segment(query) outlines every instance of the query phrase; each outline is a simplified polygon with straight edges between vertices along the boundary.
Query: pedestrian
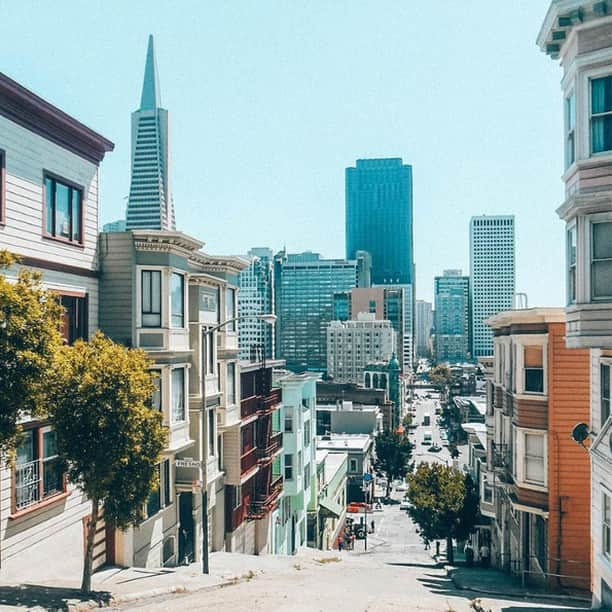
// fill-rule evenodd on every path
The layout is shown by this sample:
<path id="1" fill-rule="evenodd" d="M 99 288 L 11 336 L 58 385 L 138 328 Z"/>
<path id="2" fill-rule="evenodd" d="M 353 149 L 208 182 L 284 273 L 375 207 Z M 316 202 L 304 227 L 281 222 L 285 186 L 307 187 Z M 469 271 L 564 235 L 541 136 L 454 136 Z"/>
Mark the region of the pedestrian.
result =
<path id="1" fill-rule="evenodd" d="M 439 556 L 440 554 L 440 543 L 437 539 L 436 544 L 436 556 Z"/>
<path id="2" fill-rule="evenodd" d="M 344 547 L 344 541 L 342 537 L 340 536 L 339 535 L 337 542 L 339 552 L 340 551 L 342 551 Z"/>
<path id="3" fill-rule="evenodd" d="M 481 566 L 484 568 L 488 568 L 490 564 L 490 553 L 489 548 L 484 542 L 479 551 L 480 555 Z"/>
<path id="4" fill-rule="evenodd" d="M 466 564 L 467 567 L 471 567 L 473 566 L 474 558 L 474 550 L 472 546 L 468 540 L 464 548 L 464 552 Z"/>
<path id="5" fill-rule="evenodd" d="M 375 520 L 372 520 L 371 523 L 371 533 L 374 533 L 375 529 Z"/>
<path id="6" fill-rule="evenodd" d="M 429 550 L 430 548 L 430 544 L 428 539 L 426 537 L 424 540 L 424 548 L 425 550 Z"/>

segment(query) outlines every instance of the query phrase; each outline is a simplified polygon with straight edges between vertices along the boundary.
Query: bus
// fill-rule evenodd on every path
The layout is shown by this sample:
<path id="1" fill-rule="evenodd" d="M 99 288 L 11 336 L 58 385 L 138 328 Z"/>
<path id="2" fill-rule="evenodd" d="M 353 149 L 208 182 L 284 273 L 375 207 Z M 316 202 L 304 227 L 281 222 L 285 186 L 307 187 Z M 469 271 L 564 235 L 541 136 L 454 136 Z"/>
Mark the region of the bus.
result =
<path id="1" fill-rule="evenodd" d="M 424 412 L 422 425 L 425 426 L 429 426 L 431 422 L 431 418 L 430 413 L 425 413 Z"/>

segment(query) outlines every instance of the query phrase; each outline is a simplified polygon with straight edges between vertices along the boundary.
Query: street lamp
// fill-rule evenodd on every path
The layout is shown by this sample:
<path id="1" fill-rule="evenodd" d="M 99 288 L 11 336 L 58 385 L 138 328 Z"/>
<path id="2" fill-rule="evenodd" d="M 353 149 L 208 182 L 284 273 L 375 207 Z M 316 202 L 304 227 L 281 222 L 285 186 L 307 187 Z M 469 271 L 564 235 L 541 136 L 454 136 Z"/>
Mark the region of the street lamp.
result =
<path id="1" fill-rule="evenodd" d="M 207 484 L 204 479 L 204 462 L 202 453 L 202 457 L 199 468 L 200 481 L 202 484 L 202 541 L 202 568 L 204 574 L 209 574 L 209 561 L 208 546 L 209 542 L 208 523 L 208 499 Z M 217 331 L 229 324 L 233 323 L 246 319 L 256 319 L 261 320 L 270 325 L 273 325 L 277 319 L 276 315 L 269 313 L 254 316 L 250 315 L 237 316 L 226 320 L 213 327 L 202 330 L 205 337 L 213 334 Z M 200 431 L 203 432 L 207 424 L 205 422 L 205 410 L 201 410 L 201 417 Z M 208 355 L 204 354 L 204 361 L 208 359 Z M 203 393 L 203 399 L 205 403 L 205 393 Z M 207 346 L 205 342 L 203 346 Z"/>

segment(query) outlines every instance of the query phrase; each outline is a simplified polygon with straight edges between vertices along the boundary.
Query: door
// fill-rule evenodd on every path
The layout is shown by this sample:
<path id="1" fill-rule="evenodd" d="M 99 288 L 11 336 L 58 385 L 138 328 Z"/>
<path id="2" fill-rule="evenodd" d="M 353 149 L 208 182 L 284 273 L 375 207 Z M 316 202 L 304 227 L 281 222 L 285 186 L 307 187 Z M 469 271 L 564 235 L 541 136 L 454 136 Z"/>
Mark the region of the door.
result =
<path id="1" fill-rule="evenodd" d="M 291 553 L 292 555 L 296 554 L 297 550 L 296 549 L 296 524 L 295 515 L 292 515 L 291 524 L 291 537 L 290 541 L 291 545 Z"/>
<path id="2" fill-rule="evenodd" d="M 179 494 L 179 553 L 178 564 L 186 564 L 194 561 L 194 535 L 193 508 L 193 494 L 190 492 L 184 492 Z"/>

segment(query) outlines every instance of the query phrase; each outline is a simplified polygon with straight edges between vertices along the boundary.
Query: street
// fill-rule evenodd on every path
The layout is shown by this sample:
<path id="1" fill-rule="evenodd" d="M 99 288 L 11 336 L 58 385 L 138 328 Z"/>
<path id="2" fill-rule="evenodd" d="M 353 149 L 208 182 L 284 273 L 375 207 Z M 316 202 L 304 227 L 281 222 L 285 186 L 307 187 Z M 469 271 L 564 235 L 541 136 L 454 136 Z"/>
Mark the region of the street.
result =
<path id="1" fill-rule="evenodd" d="M 475 610 L 471 602 L 480 596 L 476 593 L 456 589 L 443 567 L 434 560 L 431 551 L 426 551 L 407 513 L 398 509 L 402 491 L 393 493 L 393 503 L 383 506 L 383 511 L 368 514 L 368 523 L 374 517 L 376 529 L 368 538 L 368 552 L 364 553 L 364 541 L 357 541 L 353 552 L 301 550 L 295 557 L 251 557 L 259 569 L 237 576 L 234 583 L 223 588 L 182 595 L 178 594 L 141 602 L 120 609 L 143 612 L 147 610 L 221 610 L 225 612 L 254 611 L 334 611 L 338 610 L 371 612 L 420 610 L 434 612 L 465 612 Z M 479 600 L 484 610 L 495 612 L 518 612 L 526 610 L 577 610 L 557 603 L 535 603 L 517 599 L 503 599 L 484 596 Z"/>

